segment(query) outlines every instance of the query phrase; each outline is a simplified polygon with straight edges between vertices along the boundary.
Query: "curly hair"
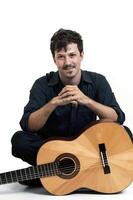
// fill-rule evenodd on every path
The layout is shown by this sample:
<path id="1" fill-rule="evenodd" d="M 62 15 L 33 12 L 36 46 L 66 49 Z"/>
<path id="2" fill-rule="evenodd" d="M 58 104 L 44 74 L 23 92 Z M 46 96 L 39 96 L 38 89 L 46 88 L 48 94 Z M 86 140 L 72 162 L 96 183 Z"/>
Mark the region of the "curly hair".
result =
<path id="1" fill-rule="evenodd" d="M 78 47 L 79 52 L 82 53 L 83 51 L 83 42 L 82 38 L 80 34 L 74 31 L 70 30 L 62 29 L 60 29 L 56 32 L 55 32 L 51 39 L 50 44 L 50 49 L 53 56 L 54 58 L 55 52 L 55 51 L 59 51 L 63 48 L 64 48 L 66 52 L 66 49 L 67 45 L 71 43 L 76 43 Z"/>

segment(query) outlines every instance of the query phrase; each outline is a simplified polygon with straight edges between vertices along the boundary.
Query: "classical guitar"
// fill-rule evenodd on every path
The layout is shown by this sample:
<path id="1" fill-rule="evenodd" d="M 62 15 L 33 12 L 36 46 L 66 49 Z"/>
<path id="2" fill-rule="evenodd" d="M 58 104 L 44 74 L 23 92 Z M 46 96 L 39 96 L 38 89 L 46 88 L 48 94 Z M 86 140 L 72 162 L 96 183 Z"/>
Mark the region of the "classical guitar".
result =
<path id="1" fill-rule="evenodd" d="M 27 168 L 8 172 L 0 174 L 0 184 L 2 184 L 33 179 L 40 178 L 42 184 L 45 189 L 49 192 L 56 195 L 62 195 L 70 193 L 75 190 L 82 188 L 89 188 L 96 191 L 104 193 L 115 193 L 121 191 L 131 184 L 133 177 L 133 146 L 132 141 L 130 137 L 124 127 L 116 123 L 112 122 L 98 122 L 85 129 L 78 137 L 70 139 L 56 139 L 45 142 L 41 147 L 38 153 L 37 158 L 37 166 L 31 166 Z"/>

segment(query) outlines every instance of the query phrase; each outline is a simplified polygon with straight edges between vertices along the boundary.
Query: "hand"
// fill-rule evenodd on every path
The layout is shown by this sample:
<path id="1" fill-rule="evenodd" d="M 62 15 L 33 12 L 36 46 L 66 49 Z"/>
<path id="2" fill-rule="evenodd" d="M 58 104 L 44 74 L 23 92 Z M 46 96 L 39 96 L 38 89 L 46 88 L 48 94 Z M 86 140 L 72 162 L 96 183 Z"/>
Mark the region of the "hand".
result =
<path id="1" fill-rule="evenodd" d="M 61 106 L 66 105 L 71 103 L 75 105 L 76 107 L 78 104 L 78 102 L 74 100 L 74 97 L 72 96 L 68 96 L 64 98 L 63 99 L 60 95 L 55 97 L 51 100 L 52 106 L 53 104 L 56 109 L 57 106 Z"/>
<path id="2" fill-rule="evenodd" d="M 67 87 L 66 85 L 58 95 L 59 99 L 65 103 L 65 104 L 69 103 L 76 104 L 86 105 L 91 99 L 82 92 L 77 86 L 67 85 Z"/>

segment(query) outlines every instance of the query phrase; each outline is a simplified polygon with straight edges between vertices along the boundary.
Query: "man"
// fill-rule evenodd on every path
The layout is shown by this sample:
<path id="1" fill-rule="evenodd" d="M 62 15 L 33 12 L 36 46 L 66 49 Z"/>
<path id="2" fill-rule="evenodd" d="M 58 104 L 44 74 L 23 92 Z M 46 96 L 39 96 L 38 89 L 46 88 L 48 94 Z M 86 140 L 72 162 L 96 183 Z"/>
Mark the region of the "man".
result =
<path id="1" fill-rule="evenodd" d="M 59 71 L 49 73 L 35 81 L 30 92 L 30 98 L 28 103 L 24 109 L 24 113 L 20 122 L 22 130 L 15 133 L 12 139 L 12 153 L 13 155 L 22 159 L 32 165 L 36 165 L 36 157 L 38 150 L 46 139 L 55 136 L 69 137 L 77 134 L 82 131 L 83 128 L 98 117 L 101 119 L 109 119 L 113 121 L 116 121 L 122 124 L 125 119 L 124 113 L 120 108 L 110 87 L 105 77 L 97 73 L 84 71 L 80 69 L 84 54 L 83 49 L 83 42 L 79 33 L 69 30 L 60 29 L 52 36 L 50 46 L 54 61 Z"/>

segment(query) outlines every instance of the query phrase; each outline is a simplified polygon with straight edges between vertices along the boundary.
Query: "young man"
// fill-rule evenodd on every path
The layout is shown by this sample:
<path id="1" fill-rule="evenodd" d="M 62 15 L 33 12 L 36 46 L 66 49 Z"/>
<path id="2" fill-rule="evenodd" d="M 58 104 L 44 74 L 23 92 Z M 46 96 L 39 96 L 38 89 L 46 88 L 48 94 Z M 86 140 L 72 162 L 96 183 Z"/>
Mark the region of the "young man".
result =
<path id="1" fill-rule="evenodd" d="M 49 73 L 35 81 L 30 92 L 30 98 L 28 103 L 24 109 L 24 113 L 20 122 L 22 130 L 15 133 L 12 139 L 12 154 L 17 157 L 22 159 L 32 165 L 36 165 L 36 157 L 38 150 L 46 139 L 55 136 L 69 137 L 77 134 L 82 131 L 82 129 L 92 121 L 96 120 L 97 116 L 101 119 L 109 119 L 113 121 L 116 121 L 122 124 L 125 119 L 124 113 L 120 108 L 117 102 L 109 84 L 103 75 L 96 73 L 81 70 L 81 62 L 83 59 L 84 54 L 83 49 L 83 42 L 79 33 L 69 30 L 60 29 L 52 36 L 50 46 L 54 61 L 57 67 L 58 71 Z"/>

